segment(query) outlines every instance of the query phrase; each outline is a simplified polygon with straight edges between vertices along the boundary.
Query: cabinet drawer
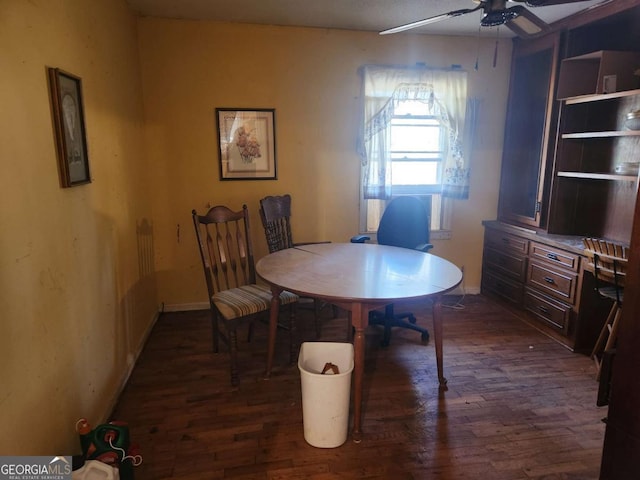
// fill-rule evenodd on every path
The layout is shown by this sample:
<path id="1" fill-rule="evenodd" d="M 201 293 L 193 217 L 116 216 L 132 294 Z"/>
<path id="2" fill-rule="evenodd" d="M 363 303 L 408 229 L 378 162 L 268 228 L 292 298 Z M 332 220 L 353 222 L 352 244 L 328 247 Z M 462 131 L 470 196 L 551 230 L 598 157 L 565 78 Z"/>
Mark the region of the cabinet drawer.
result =
<path id="1" fill-rule="evenodd" d="M 578 280 L 578 275 L 574 272 L 551 269 L 548 265 L 539 263 L 535 261 L 530 261 L 527 276 L 527 283 L 541 291 L 574 305 Z"/>
<path id="2" fill-rule="evenodd" d="M 522 305 L 524 290 L 524 285 L 520 283 L 496 274 L 490 270 L 483 270 L 481 288 L 484 293 L 491 293 L 520 306 Z"/>
<path id="3" fill-rule="evenodd" d="M 577 272 L 579 265 L 579 255 L 575 254 L 542 244 L 534 242 L 531 242 L 530 247 L 530 257 L 534 259 Z"/>
<path id="4" fill-rule="evenodd" d="M 527 288 L 524 294 L 524 305 L 525 309 L 534 315 L 538 319 L 565 335 L 568 333 L 570 314 L 571 316 L 571 307 L 556 301 L 531 289 Z"/>
<path id="5" fill-rule="evenodd" d="M 524 282 L 526 277 L 526 257 L 513 253 L 508 250 L 498 250 L 491 248 L 485 248 L 483 258 L 484 265 L 494 270 L 498 270 L 503 274 L 513 278 L 521 282 Z"/>
<path id="6" fill-rule="evenodd" d="M 491 230 L 487 229 L 485 233 L 485 246 L 487 246 L 503 250 L 506 249 L 526 255 L 528 252 L 529 240 L 496 230 Z"/>

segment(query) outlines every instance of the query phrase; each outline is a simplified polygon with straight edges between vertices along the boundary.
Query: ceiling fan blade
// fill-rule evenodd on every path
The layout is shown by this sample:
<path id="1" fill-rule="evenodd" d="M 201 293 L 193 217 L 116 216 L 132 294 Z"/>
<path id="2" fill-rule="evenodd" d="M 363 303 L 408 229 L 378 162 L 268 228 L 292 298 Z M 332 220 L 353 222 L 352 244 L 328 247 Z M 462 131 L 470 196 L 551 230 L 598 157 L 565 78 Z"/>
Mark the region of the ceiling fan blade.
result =
<path id="1" fill-rule="evenodd" d="M 379 32 L 380 35 L 392 34 L 404 31 L 422 26 L 433 23 L 450 18 L 456 17 L 462 15 L 476 11 L 484 7 L 482 4 L 477 7 L 472 9 L 464 9 L 452 11 L 447 13 L 431 17 L 418 21 L 396 27 Z"/>
<path id="2" fill-rule="evenodd" d="M 521 37 L 528 37 L 538 35 L 549 30 L 550 26 L 537 16 L 527 9 L 521 6 L 516 6 L 506 9 L 511 13 L 515 13 L 516 16 L 507 20 L 505 24 L 508 28 Z"/>
<path id="3" fill-rule="evenodd" d="M 528 6 L 535 7 L 549 6 L 565 4 L 582 2 L 587 0 L 511 0 L 509 1 L 526 3 Z"/>

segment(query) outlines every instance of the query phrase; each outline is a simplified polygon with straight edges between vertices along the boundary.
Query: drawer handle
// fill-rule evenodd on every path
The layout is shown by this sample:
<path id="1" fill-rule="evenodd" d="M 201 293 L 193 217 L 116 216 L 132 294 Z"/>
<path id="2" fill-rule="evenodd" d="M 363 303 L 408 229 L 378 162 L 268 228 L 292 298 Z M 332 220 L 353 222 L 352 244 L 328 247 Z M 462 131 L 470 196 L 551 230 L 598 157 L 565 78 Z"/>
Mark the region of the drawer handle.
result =
<path id="1" fill-rule="evenodd" d="M 550 311 L 545 307 L 543 306 L 538 306 L 538 310 L 543 313 L 546 314 Z"/>
<path id="2" fill-rule="evenodd" d="M 559 261 L 559 259 L 557 255 L 553 253 L 547 253 L 547 258 L 548 258 L 555 261 Z"/>
<path id="3" fill-rule="evenodd" d="M 555 282 L 553 278 L 547 276 L 542 279 L 547 283 L 551 284 L 555 284 Z"/>

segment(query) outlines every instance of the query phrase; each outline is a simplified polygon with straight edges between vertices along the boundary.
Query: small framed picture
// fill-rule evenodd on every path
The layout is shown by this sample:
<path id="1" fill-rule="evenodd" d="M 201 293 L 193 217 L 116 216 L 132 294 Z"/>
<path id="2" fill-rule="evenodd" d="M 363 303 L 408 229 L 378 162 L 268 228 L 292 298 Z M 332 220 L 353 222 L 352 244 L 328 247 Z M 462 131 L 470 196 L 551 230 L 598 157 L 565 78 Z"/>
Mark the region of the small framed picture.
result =
<path id="1" fill-rule="evenodd" d="M 61 183 L 62 187 L 70 187 L 91 182 L 89 167 L 85 126 L 81 79 L 76 76 L 56 68 L 48 68 L 48 72 L 56 140 Z"/>
<path id="2" fill-rule="evenodd" d="M 219 168 L 221 180 L 249 180 L 272 179 L 277 179 L 275 140 L 275 109 L 244 109 L 216 108 L 216 117 L 219 146 Z"/>

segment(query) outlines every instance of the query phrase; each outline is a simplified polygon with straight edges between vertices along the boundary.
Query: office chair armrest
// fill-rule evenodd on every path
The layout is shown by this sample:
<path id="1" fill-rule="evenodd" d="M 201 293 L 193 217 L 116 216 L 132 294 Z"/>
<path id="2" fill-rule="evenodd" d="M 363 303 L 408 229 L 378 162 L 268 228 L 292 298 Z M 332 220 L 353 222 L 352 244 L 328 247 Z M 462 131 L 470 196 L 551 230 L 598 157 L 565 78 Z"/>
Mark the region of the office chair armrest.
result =
<path id="1" fill-rule="evenodd" d="M 417 248 L 414 249 L 424 252 L 428 252 L 434 246 L 431 244 L 421 244 L 415 247 Z"/>
<path id="2" fill-rule="evenodd" d="M 358 235 L 351 238 L 351 243 L 364 243 L 369 240 L 370 240 L 370 237 L 365 235 Z"/>

